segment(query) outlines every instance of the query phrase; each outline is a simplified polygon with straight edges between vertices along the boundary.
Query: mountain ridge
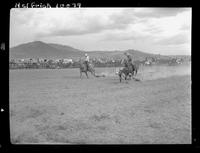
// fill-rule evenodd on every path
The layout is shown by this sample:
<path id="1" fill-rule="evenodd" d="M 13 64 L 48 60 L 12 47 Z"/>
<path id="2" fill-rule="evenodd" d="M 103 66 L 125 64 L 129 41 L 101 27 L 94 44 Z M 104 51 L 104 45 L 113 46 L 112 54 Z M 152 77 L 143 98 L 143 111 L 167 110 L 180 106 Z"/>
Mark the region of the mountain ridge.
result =
<path id="1" fill-rule="evenodd" d="M 89 54 L 91 58 L 108 58 L 117 59 L 124 58 L 123 52 L 129 52 L 135 58 L 139 60 L 148 57 L 168 57 L 168 55 L 163 55 L 148 53 L 142 51 L 131 49 L 123 50 L 119 50 L 99 51 L 86 51 L 80 50 L 70 46 L 53 43 L 47 43 L 40 41 L 32 41 L 34 42 L 30 42 L 18 45 L 14 47 L 10 48 L 9 56 L 13 59 L 20 58 L 46 58 L 50 59 L 65 58 L 69 58 L 76 59 L 82 57 L 85 53 Z M 181 55 L 184 56 L 188 56 L 186 55 Z"/>

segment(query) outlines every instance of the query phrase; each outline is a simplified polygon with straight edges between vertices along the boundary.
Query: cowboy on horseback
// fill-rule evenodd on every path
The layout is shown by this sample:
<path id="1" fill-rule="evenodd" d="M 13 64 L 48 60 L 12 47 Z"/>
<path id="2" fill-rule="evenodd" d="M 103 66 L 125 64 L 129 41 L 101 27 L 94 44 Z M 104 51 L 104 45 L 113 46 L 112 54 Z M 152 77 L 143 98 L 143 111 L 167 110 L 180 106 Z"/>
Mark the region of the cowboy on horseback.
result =
<path id="1" fill-rule="evenodd" d="M 80 79 L 82 77 L 82 73 L 83 71 L 86 75 L 88 79 L 89 78 L 87 72 L 89 72 L 94 76 L 96 77 L 94 66 L 91 62 L 90 64 L 90 60 L 88 55 L 86 53 L 83 59 L 82 57 L 80 60 Z"/>
<path id="2" fill-rule="evenodd" d="M 134 67 L 131 55 L 129 53 L 125 52 L 124 54 L 126 57 L 125 64 L 124 62 L 125 67 L 129 69 L 130 71 L 134 71 Z"/>
<path id="3" fill-rule="evenodd" d="M 90 69 L 89 68 L 89 57 L 86 53 L 85 56 L 84 62 L 86 66 L 86 70 Z"/>

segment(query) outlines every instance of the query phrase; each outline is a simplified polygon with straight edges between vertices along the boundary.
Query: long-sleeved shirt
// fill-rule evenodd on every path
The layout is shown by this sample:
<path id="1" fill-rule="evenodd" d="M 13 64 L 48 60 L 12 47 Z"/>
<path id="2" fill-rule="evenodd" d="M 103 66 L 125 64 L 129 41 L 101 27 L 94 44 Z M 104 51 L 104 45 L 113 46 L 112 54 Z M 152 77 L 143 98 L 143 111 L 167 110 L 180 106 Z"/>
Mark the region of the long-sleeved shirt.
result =
<path id="1" fill-rule="evenodd" d="M 89 56 L 86 56 L 85 59 L 85 61 L 89 62 Z"/>

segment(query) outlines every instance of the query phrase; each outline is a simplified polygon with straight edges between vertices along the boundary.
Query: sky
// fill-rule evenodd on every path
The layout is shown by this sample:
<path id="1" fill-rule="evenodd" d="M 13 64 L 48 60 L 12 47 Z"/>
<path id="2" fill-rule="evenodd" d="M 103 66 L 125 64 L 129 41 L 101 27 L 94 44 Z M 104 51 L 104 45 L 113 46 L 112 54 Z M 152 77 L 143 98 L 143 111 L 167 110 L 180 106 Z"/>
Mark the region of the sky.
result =
<path id="1" fill-rule="evenodd" d="M 36 41 L 42 41 L 48 43 L 55 43 L 69 46 L 86 51 L 100 51 L 123 50 L 133 49 L 150 53 L 165 55 L 191 55 L 191 32 L 192 12 L 192 8 L 168 8 L 138 7 L 121 8 L 13 8 L 10 12 L 10 48 L 25 43 Z"/>

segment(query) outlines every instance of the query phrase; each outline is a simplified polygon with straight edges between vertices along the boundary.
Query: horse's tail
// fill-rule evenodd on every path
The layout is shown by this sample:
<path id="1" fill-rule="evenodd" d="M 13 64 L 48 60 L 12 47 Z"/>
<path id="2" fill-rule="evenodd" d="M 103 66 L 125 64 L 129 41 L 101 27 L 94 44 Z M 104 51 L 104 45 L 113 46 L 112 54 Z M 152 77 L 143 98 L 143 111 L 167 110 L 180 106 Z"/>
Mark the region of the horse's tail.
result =
<path id="1" fill-rule="evenodd" d="M 119 79 L 121 83 L 122 80 L 122 70 L 119 70 L 118 73 Z"/>

